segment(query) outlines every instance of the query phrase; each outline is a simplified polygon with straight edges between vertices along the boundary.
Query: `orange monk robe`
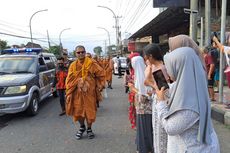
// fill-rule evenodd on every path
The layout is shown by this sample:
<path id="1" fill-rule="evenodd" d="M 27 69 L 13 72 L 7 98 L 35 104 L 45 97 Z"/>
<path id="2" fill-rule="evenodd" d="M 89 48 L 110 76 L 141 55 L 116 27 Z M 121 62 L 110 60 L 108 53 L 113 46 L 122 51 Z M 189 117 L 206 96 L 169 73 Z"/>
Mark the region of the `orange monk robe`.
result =
<path id="1" fill-rule="evenodd" d="M 109 81 L 110 79 L 110 72 L 112 72 L 110 68 L 109 60 L 105 60 L 104 63 L 105 77 L 106 81 Z"/>
<path id="2" fill-rule="evenodd" d="M 98 102 L 102 102 L 103 98 L 102 93 L 102 91 L 99 91 L 97 87 L 96 91 L 96 95 L 97 99 Z M 103 70 L 102 74 L 103 72 L 105 76 L 105 72 L 105 71 L 103 67 L 102 68 L 103 64 L 98 62 L 102 60 L 99 58 L 96 60 L 95 60 L 98 65 L 103 69 Z M 100 82 L 101 86 L 104 87 L 105 87 L 105 83 L 106 84 L 105 80 L 102 82 Z M 107 77 L 103 77 L 105 78 Z"/>
<path id="3" fill-rule="evenodd" d="M 94 122 L 96 118 L 96 113 L 97 109 L 96 104 L 96 88 L 97 88 L 101 89 L 103 84 L 104 79 L 104 75 L 103 70 L 96 62 L 95 60 L 91 60 L 87 56 L 84 61 L 88 63 L 81 64 L 79 60 L 77 60 L 72 63 L 71 64 L 69 68 L 68 75 L 66 79 L 66 114 L 73 117 L 73 120 L 76 121 L 81 117 L 87 118 L 85 119 L 90 122 Z M 85 88 L 80 88 L 79 81 L 80 83 L 83 79 L 84 84 L 83 82 Z"/>
<path id="4" fill-rule="evenodd" d="M 114 63 L 112 59 L 110 57 L 109 61 L 109 65 L 108 76 L 107 80 L 108 78 L 108 81 L 112 83 L 112 76 L 114 68 Z"/>

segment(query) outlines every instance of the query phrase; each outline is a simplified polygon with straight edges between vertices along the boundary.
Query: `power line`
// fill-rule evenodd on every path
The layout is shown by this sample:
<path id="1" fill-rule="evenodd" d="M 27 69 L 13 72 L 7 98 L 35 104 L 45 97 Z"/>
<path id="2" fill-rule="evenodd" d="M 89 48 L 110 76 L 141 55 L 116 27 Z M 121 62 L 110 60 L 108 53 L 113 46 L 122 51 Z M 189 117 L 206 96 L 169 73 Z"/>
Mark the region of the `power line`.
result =
<path id="1" fill-rule="evenodd" d="M 141 4 L 142 4 L 144 0 L 142 0 L 139 5 L 138 5 L 136 9 L 135 8 L 135 3 L 136 5 L 135 0 L 133 4 L 132 2 L 133 6 L 132 4 L 131 9 L 129 9 L 128 13 L 127 11 L 127 17 L 126 14 L 125 15 L 126 17 L 125 18 L 126 20 L 130 19 L 128 20 L 130 21 L 132 17 L 133 17 L 135 13 L 139 8 Z M 130 18 L 126 18 L 129 16 L 130 16 Z M 124 20 L 121 21 L 124 22 Z M 126 23 L 128 23 L 127 21 Z M 132 15 L 132 13 L 133 13 L 133 14 Z"/>
<path id="2" fill-rule="evenodd" d="M 122 21 L 120 22 L 123 22 L 124 18 L 125 18 L 128 7 L 129 5 L 130 7 L 129 3 L 130 5 L 130 0 L 128 0 L 125 6 L 126 6 L 125 9 L 122 14 L 123 14 L 124 17 Z"/>
<path id="3" fill-rule="evenodd" d="M 117 14 L 119 15 L 121 10 L 123 9 L 121 9 L 123 5 L 122 5 L 124 1 L 125 0 L 120 0 L 120 4 L 117 12 L 119 12 Z"/>
<path id="4" fill-rule="evenodd" d="M 127 30 L 129 29 L 133 26 L 136 21 L 136 19 L 138 19 L 143 12 L 143 11 L 147 6 L 149 4 L 150 0 L 146 1 L 147 3 L 144 4 L 143 2 L 143 4 L 140 8 L 139 10 L 134 16 L 131 21 L 129 25 L 127 26 L 125 31 L 129 31 Z M 138 12 L 141 11 L 141 13 Z"/>
<path id="5" fill-rule="evenodd" d="M 134 18 L 135 20 L 135 17 L 140 10 L 145 1 L 146 0 L 142 0 L 132 15 L 126 23 L 127 23 L 126 26 L 126 30 L 127 28 L 131 23 L 133 20 Z"/>
<path id="6" fill-rule="evenodd" d="M 3 23 L 0 23 L 0 25 L 4 26 L 8 28 L 14 29 L 20 31 L 27 33 L 29 32 L 18 28 L 16 28 L 11 26 Z"/>
<path id="7" fill-rule="evenodd" d="M 141 14 L 137 15 L 136 20 L 134 20 L 132 24 L 131 24 L 129 28 L 127 28 L 128 31 L 132 31 L 130 30 L 134 28 L 134 25 L 141 25 L 139 24 L 142 20 L 142 22 L 145 21 L 146 21 L 147 17 L 148 19 L 151 11 L 152 13 L 152 8 L 150 11 L 150 8 L 148 12 L 146 11 L 143 11 Z M 150 0 L 148 2 L 148 4 L 147 2 L 144 8 L 144 10 L 146 10 L 146 8 L 148 5 L 150 1 Z M 139 21 L 138 23 L 136 22 Z"/>
<path id="8" fill-rule="evenodd" d="M 14 24 L 4 21 L 0 20 L 0 22 L 2 22 L 4 23 L 0 23 L 0 25 L 1 25 L 10 29 L 12 29 L 23 32 L 29 34 L 30 32 L 19 28 L 17 27 L 12 26 L 12 25 L 21 26 L 19 25 Z M 33 34 L 38 35 L 46 36 L 47 35 L 37 32 L 33 32 Z M 23 26 L 20 27 L 28 28 L 29 27 Z"/>
<path id="9" fill-rule="evenodd" d="M 28 39 L 32 39 L 29 37 L 23 36 L 12 34 L 1 32 L 0 33 L 0 34 L 14 37 Z M 47 42 L 48 41 L 41 40 L 37 38 L 32 38 L 35 40 L 43 42 Z"/>

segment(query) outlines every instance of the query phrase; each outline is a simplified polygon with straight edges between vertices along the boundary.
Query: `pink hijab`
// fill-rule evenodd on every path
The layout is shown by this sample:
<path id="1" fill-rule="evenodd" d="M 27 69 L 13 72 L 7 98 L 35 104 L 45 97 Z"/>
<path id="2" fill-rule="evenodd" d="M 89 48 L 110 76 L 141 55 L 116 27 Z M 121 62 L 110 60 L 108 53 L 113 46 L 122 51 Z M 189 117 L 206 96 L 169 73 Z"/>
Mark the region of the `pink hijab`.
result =
<path id="1" fill-rule="evenodd" d="M 193 48 L 195 52 L 199 57 L 205 69 L 205 65 L 203 57 L 201 51 L 198 46 L 189 36 L 181 34 L 182 35 L 173 36 L 175 37 L 170 37 L 168 43 L 169 43 L 169 47 L 170 51 L 172 51 L 178 48 L 183 47 L 188 47 Z"/>

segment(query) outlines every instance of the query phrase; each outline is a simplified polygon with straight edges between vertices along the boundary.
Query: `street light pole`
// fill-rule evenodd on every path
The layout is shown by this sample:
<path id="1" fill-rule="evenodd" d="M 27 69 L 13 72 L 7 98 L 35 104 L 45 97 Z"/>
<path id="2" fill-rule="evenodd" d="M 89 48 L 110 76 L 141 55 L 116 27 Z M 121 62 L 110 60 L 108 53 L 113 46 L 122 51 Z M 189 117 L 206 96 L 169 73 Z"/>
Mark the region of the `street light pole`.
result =
<path id="1" fill-rule="evenodd" d="M 110 34 L 109 34 L 109 31 L 106 29 L 102 27 L 96 27 L 100 29 L 105 30 L 107 33 L 108 34 L 108 41 L 109 41 L 109 43 L 108 46 L 111 46 L 111 42 L 110 42 Z M 108 47 L 108 49 L 106 49 L 107 50 L 107 52 L 105 52 L 105 54 L 108 54 L 108 51 L 109 51 L 109 47 Z M 106 43 L 105 44 L 106 44 Z M 105 47 L 106 48 L 106 47 Z"/>
<path id="2" fill-rule="evenodd" d="M 36 11 L 35 14 L 34 12 L 30 18 L 29 25 L 30 29 L 31 43 L 33 43 L 32 32 L 31 22 L 34 15 L 40 12 L 47 11 L 49 10 L 47 9 L 42 10 Z"/>
<path id="3" fill-rule="evenodd" d="M 59 35 L 60 49 L 60 55 L 62 55 L 62 50 L 63 52 L 62 47 L 61 36 L 64 31 L 69 30 L 72 28 L 66 28 L 62 30 Z"/>
<path id="4" fill-rule="evenodd" d="M 119 40 L 119 32 L 118 19 L 118 15 L 117 17 L 113 10 L 108 7 L 104 6 L 97 6 L 99 7 L 107 9 L 113 13 L 115 19 L 115 23 L 116 35 L 116 47 L 118 50 Z"/>
<path id="5" fill-rule="evenodd" d="M 111 45 L 110 36 L 110 34 L 108 30 L 102 27 L 97 27 L 97 28 L 105 30 L 107 32 L 109 43 L 109 47 Z"/>

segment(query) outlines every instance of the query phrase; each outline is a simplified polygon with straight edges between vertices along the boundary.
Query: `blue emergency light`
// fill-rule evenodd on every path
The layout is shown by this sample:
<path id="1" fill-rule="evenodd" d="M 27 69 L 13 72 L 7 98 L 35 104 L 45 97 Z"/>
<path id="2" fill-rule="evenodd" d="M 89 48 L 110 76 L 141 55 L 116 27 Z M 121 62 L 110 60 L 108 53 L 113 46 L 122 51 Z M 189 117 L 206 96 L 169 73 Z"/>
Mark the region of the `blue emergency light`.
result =
<path id="1" fill-rule="evenodd" d="M 2 51 L 2 54 L 11 54 L 26 53 L 32 53 L 39 54 L 42 50 L 42 48 L 9 48 L 11 49 L 6 49 Z"/>

